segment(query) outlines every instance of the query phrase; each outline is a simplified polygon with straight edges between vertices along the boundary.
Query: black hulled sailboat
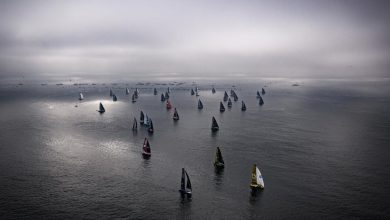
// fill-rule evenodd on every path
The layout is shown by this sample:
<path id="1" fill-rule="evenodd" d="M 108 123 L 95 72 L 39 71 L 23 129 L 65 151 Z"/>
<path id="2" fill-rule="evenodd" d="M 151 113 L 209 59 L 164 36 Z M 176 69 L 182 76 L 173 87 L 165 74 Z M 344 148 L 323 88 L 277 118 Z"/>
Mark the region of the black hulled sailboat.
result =
<path id="1" fill-rule="evenodd" d="M 203 104 L 199 98 L 198 103 L 198 109 L 203 109 Z"/>
<path id="2" fill-rule="evenodd" d="M 264 103 L 264 102 L 261 96 L 259 97 L 260 101 L 259 99 L 259 105 L 261 105 L 261 107 Z"/>
<path id="3" fill-rule="evenodd" d="M 231 108 L 232 106 L 232 102 L 230 98 L 228 98 L 228 105 L 227 103 L 228 108 Z"/>
<path id="4" fill-rule="evenodd" d="M 100 102 L 99 106 L 99 110 L 96 110 L 100 113 L 104 113 L 105 111 L 105 109 L 101 102 Z"/>
<path id="5" fill-rule="evenodd" d="M 241 109 L 242 111 L 246 111 L 246 106 L 243 100 L 242 103 Z"/>
<path id="6" fill-rule="evenodd" d="M 151 156 L 151 150 L 149 142 L 147 138 L 145 137 L 142 150 L 142 154 L 144 158 L 150 158 Z"/>
<path id="7" fill-rule="evenodd" d="M 222 102 L 220 102 L 220 112 L 224 112 L 225 110 L 225 108 Z"/>

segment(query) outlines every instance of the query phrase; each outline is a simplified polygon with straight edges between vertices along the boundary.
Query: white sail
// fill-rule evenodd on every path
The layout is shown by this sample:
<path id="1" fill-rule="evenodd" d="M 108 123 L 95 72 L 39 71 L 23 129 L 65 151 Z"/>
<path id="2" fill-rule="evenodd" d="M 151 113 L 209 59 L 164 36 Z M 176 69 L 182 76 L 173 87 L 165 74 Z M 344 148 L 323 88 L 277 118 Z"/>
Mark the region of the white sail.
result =
<path id="1" fill-rule="evenodd" d="M 82 93 L 79 93 L 79 100 L 83 100 L 84 98 Z"/>
<path id="2" fill-rule="evenodd" d="M 259 169 L 258 168 L 257 166 L 256 168 L 256 174 L 257 184 L 258 184 L 262 187 L 260 188 L 264 188 L 264 183 L 263 178 Z"/>

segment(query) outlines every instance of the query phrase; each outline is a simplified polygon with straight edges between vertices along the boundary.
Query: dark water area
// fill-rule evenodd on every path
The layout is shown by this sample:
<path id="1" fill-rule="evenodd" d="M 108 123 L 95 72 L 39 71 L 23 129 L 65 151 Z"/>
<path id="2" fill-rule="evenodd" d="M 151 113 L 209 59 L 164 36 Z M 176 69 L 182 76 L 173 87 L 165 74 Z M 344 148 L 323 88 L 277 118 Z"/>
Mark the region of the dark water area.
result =
<path id="1" fill-rule="evenodd" d="M 292 86 L 293 80 L 268 80 L 215 83 L 216 93 L 212 95 L 210 82 L 199 82 L 200 96 L 205 109 L 197 110 L 197 96 L 190 96 L 191 83 L 168 85 L 105 84 L 75 86 L 71 83 L 58 86 L 54 84 L 0 84 L 0 219 L 94 219 L 122 218 L 137 219 L 382 219 L 390 219 L 388 204 L 390 197 L 390 80 L 355 81 L 339 80 L 299 80 L 299 86 Z M 178 192 L 182 166 L 188 171 L 193 187 L 193 197 L 191 201 L 182 201 Z M 261 169 L 266 188 L 254 198 L 250 192 L 251 168 L 254 163 Z M 155 130 L 151 136 L 141 127 L 136 134 L 131 131 L 134 116 L 139 118 L 140 109 L 152 118 Z M 219 105 L 225 90 L 229 93 L 233 84 L 239 100 L 223 113 L 219 113 Z M 167 110 L 164 103 L 160 101 L 160 95 L 169 86 L 171 90 L 170 97 L 173 106 L 178 109 L 180 120 L 176 122 L 172 121 L 173 109 Z M 221 148 L 225 163 L 225 171 L 218 173 L 214 171 L 213 162 L 217 145 Z M 149 160 L 144 160 L 141 154 L 143 140 L 146 136 L 150 140 L 152 155 Z M 132 103 L 129 95 L 125 95 L 125 87 L 141 89 L 137 102 Z M 265 87 L 264 106 L 259 106 L 256 91 Z M 220 130 L 213 134 L 210 129 L 212 115 L 219 122 Z M 110 86 L 118 97 L 118 102 L 113 102 L 109 96 Z M 101 101 L 107 110 L 103 115 L 96 112 Z M 241 112 L 241 100 L 245 100 L 247 111 Z M 78 94 L 82 90 L 85 100 L 78 101 Z M 158 89 L 158 96 L 153 95 L 153 87 Z"/>

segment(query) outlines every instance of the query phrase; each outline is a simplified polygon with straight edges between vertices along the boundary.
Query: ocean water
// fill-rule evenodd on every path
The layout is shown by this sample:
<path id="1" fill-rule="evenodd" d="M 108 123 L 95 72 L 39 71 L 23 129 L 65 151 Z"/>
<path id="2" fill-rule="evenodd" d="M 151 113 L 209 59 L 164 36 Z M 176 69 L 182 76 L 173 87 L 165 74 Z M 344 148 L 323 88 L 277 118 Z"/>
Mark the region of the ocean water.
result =
<path id="1" fill-rule="evenodd" d="M 0 219 L 101 219 L 119 218 L 138 219 L 362 219 L 390 219 L 388 204 L 390 197 L 390 80 L 311 80 L 265 79 L 267 80 L 213 82 L 217 90 L 216 94 L 211 93 L 212 83 L 198 82 L 204 110 L 197 110 L 197 97 L 190 95 L 190 89 L 195 86 L 192 82 L 174 83 L 163 85 L 136 85 L 137 82 L 96 84 L 77 86 L 70 81 L 58 86 L 52 83 L 43 86 L 38 83 L 12 84 L 0 83 Z M 251 196 L 250 190 L 251 168 L 254 163 L 258 165 L 264 177 L 265 189 L 255 197 Z M 180 199 L 179 191 L 182 166 L 188 171 L 193 187 L 193 197 L 191 201 Z M 139 120 L 140 109 L 152 118 L 155 130 L 151 136 L 142 126 L 135 134 L 131 129 L 134 116 Z M 225 89 L 228 93 L 233 87 L 240 99 L 222 113 L 218 111 Z M 169 85 L 171 90 L 170 99 L 180 116 L 180 121 L 172 121 L 173 109 L 167 110 L 159 98 Z M 220 173 L 214 172 L 213 161 L 217 145 L 221 148 L 226 168 Z M 153 156 L 148 160 L 142 159 L 141 152 L 144 137 L 149 139 Z M 132 103 L 129 96 L 125 94 L 125 87 L 140 89 L 140 95 L 136 103 Z M 259 106 L 256 91 L 265 87 L 264 106 Z M 210 129 L 212 116 L 216 117 L 221 129 L 213 134 Z M 118 102 L 113 102 L 109 96 L 110 86 L 118 96 Z M 107 110 L 103 115 L 96 112 L 101 101 Z M 245 100 L 247 111 L 241 112 L 241 100 Z M 85 99 L 78 102 L 78 94 L 82 90 Z M 152 95 L 154 86 L 160 91 L 157 96 Z M 300 86 L 292 86 L 297 81 Z"/>

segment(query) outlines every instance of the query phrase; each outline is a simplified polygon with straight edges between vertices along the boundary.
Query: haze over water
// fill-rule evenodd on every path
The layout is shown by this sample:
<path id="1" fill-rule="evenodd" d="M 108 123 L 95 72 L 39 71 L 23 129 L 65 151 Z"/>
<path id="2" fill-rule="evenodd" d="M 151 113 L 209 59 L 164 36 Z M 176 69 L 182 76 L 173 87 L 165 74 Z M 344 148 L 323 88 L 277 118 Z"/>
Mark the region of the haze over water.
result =
<path id="1" fill-rule="evenodd" d="M 197 81 L 204 110 L 197 110 L 197 98 L 190 95 L 190 89 L 196 87 L 191 81 L 177 79 L 181 84 L 165 81 L 166 85 L 155 85 L 152 79 L 150 85 L 138 85 L 133 81 L 120 82 L 116 85 L 98 83 L 79 86 L 73 85 L 74 81 L 57 86 L 53 83 L 42 86 L 38 83 L 25 83 L 21 85 L 1 83 L 0 88 L 0 196 L 0 215 L 3 219 L 24 218 L 110 218 L 155 219 L 183 218 L 200 219 L 303 219 L 338 219 L 343 218 L 385 219 L 390 217 L 387 205 L 390 191 L 389 148 L 390 117 L 387 112 L 390 107 L 390 80 L 306 80 L 294 79 L 227 80 L 213 82 Z M 178 193 L 182 166 L 188 171 L 193 185 L 193 201 L 182 201 Z M 253 162 L 258 165 L 264 177 L 265 189 L 256 197 L 251 196 L 249 186 Z M 140 109 L 152 118 L 155 130 L 151 136 L 141 127 L 136 134 L 131 131 L 134 116 L 139 118 Z M 222 114 L 218 111 L 225 89 L 228 93 L 233 87 L 240 99 Z M 173 110 L 167 110 L 159 97 L 169 86 L 171 90 L 170 101 L 178 110 L 181 119 L 176 123 L 172 120 Z M 213 166 L 214 154 L 218 145 L 221 149 L 226 164 L 223 173 L 216 173 Z M 149 137 L 153 156 L 145 161 L 140 154 L 144 137 Z M 137 102 L 131 103 L 130 96 L 125 95 L 125 87 L 141 89 Z M 215 135 L 210 130 L 212 116 L 216 117 L 221 129 Z M 265 87 L 264 106 L 259 106 L 256 91 Z M 109 87 L 113 89 L 119 99 L 114 103 L 109 96 Z M 107 110 L 103 115 L 96 112 L 101 101 Z M 247 111 L 241 112 L 241 100 L 245 100 Z M 85 99 L 78 102 L 78 92 L 83 92 Z M 211 94 L 212 83 L 218 91 Z M 156 87 L 159 93 L 155 97 L 152 89 Z"/>

